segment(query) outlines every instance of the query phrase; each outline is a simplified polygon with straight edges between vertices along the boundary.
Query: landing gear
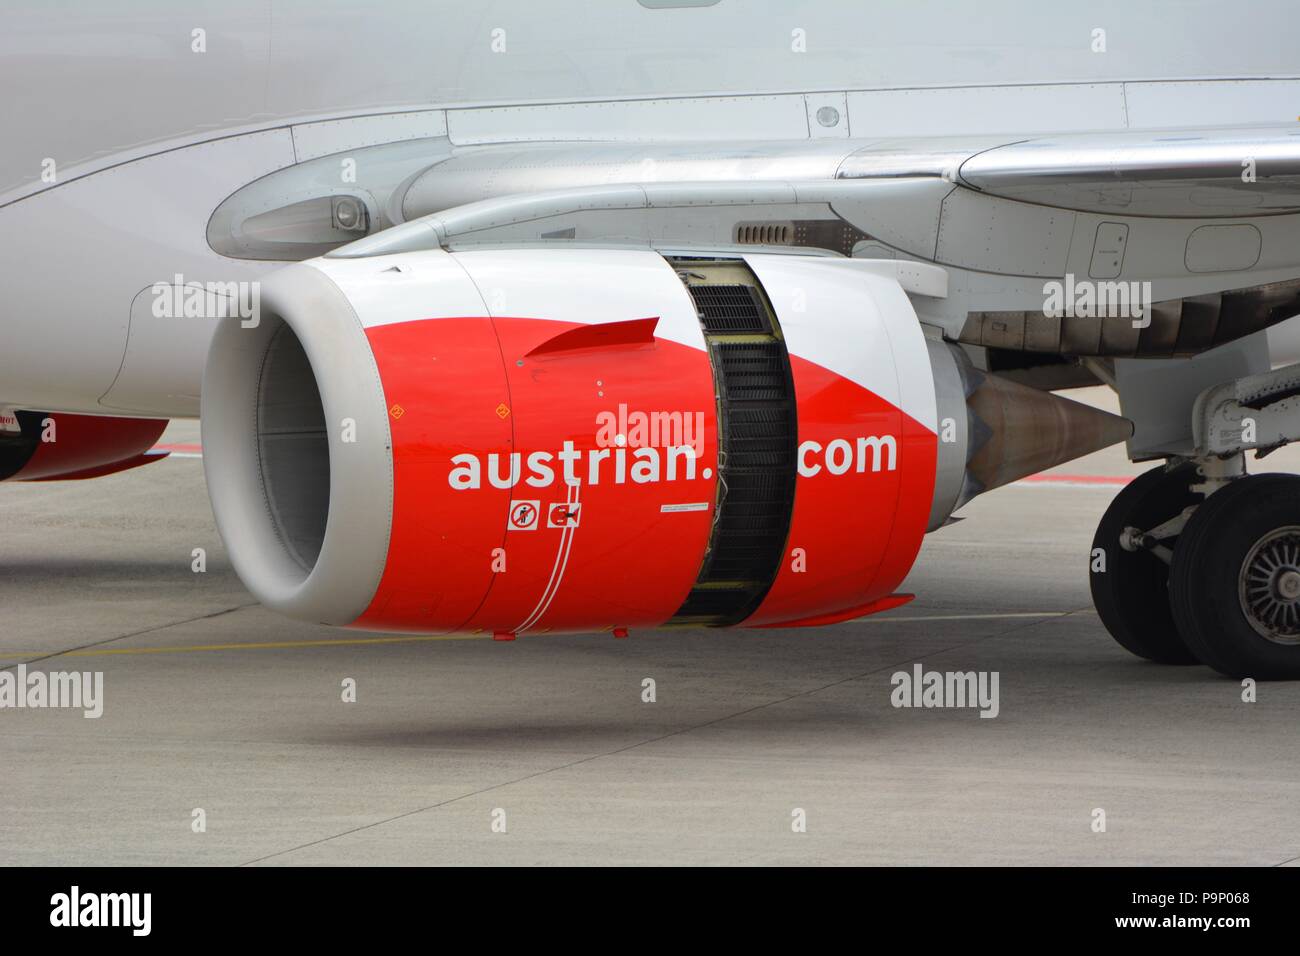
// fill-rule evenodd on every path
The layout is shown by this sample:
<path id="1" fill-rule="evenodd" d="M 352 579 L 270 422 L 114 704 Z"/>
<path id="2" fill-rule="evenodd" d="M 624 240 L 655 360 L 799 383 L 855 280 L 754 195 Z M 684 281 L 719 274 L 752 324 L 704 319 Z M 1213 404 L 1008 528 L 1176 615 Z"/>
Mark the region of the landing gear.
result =
<path id="1" fill-rule="evenodd" d="M 1164 664 L 1203 663 L 1228 676 L 1261 680 L 1300 679 L 1300 476 L 1268 474 L 1218 480 L 1219 489 L 1202 495 L 1214 485 L 1190 462 L 1169 470 L 1161 466 L 1137 478 L 1116 497 L 1103 517 L 1093 542 L 1091 588 L 1099 617 L 1118 643 L 1140 657 Z"/>
<path id="2" fill-rule="evenodd" d="M 1104 625 L 1119 644 L 1135 655 L 1163 664 L 1193 664 L 1199 661 L 1181 637 L 1166 596 L 1170 568 L 1168 546 L 1148 540 L 1149 547 L 1135 547 L 1134 532 L 1145 532 L 1179 517 L 1186 508 L 1197 505 L 1203 498 L 1190 489 L 1197 476 L 1194 466 L 1184 464 L 1169 471 L 1163 465 L 1147 472 L 1126 486 L 1115 498 L 1103 516 L 1094 538 L 1090 560 L 1090 583 L 1094 604 Z"/>
<path id="3" fill-rule="evenodd" d="M 1181 465 L 1144 474 L 1119 494 L 1102 521 L 1093 544 L 1106 570 L 1099 573 L 1097 556 L 1090 580 L 1100 618 L 1119 643 L 1137 655 L 1167 663 L 1187 663 L 1192 657 L 1229 676 L 1258 679 L 1300 679 L 1300 475 L 1245 475 L 1245 460 L 1253 449 L 1256 459 L 1300 439 L 1300 364 L 1272 369 L 1258 339 L 1246 336 L 1182 362 L 1155 367 L 1090 361 L 1088 368 L 1115 388 L 1135 427 L 1127 449 L 1133 458 L 1149 458 L 1179 448 Z M 1189 410 L 1185 398 L 1195 394 Z"/>
<path id="4" fill-rule="evenodd" d="M 1189 519 L 1174 550 L 1169 580 L 1169 602 L 1176 624 L 1189 649 L 1205 664 L 1231 677 L 1267 680 L 1300 678 L 1300 476 L 1267 474 L 1239 478 L 1208 497 Z"/>

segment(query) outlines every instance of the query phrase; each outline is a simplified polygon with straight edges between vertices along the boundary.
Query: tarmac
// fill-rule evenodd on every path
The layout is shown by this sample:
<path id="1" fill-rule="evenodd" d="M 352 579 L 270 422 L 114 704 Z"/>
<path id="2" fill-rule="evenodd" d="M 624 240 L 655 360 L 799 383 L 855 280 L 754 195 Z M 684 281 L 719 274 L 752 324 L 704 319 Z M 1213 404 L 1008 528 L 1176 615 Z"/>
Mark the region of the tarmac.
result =
<path id="1" fill-rule="evenodd" d="M 883 614 L 820 629 L 635 631 L 624 641 L 608 635 L 525 635 L 511 644 L 472 635 L 397 638 L 292 622 L 258 606 L 234 575 L 215 528 L 203 481 L 198 423 L 176 422 L 162 440 L 179 451 L 165 462 L 95 481 L 6 485 L 0 492 L 0 669 L 103 672 L 102 717 L 87 720 L 80 709 L 0 709 L 0 864 L 352 865 L 357 864 L 1292 864 L 1300 863 L 1300 683 L 1262 683 L 1249 703 L 1240 684 L 1200 667 L 1162 667 L 1133 658 L 1111 640 L 1090 605 L 1086 559 L 1097 520 L 1126 477 L 1142 472 L 1114 448 L 975 499 L 959 522 L 930 535 L 904 588 L 916 601 Z M 984 719 L 977 707 L 894 707 L 895 675 L 915 668 L 998 675 L 997 717 Z M 1300 470 L 1300 454 L 1287 449 L 1265 460 L 1272 470 Z M 193 571 L 194 548 L 206 550 L 206 571 Z"/>

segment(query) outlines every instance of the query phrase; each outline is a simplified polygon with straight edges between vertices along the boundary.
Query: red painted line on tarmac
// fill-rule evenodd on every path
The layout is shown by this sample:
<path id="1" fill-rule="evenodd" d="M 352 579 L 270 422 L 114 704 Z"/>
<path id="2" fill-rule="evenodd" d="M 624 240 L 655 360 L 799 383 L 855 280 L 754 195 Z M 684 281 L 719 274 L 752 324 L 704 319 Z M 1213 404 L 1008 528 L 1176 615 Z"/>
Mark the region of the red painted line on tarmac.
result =
<path id="1" fill-rule="evenodd" d="M 159 443 L 150 450 L 160 452 L 197 453 L 201 453 L 202 449 L 201 444 L 193 443 Z"/>
<path id="2" fill-rule="evenodd" d="M 1040 473 L 1017 480 L 1018 482 L 1105 485 L 1121 486 L 1126 485 L 1133 480 L 1133 476 L 1099 475 L 1069 474 L 1054 473 Z"/>

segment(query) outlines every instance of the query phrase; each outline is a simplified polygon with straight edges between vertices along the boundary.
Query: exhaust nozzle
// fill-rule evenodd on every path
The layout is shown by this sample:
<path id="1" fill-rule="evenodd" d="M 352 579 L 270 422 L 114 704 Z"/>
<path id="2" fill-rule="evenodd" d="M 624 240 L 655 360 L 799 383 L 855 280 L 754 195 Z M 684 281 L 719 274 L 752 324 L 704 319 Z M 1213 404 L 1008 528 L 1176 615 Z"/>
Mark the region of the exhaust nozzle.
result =
<path id="1" fill-rule="evenodd" d="M 955 511 L 979 494 L 1128 439 L 1132 433 L 1132 423 L 1125 418 L 976 369 L 959 347 L 930 340 L 929 345 L 935 383 L 940 432 L 936 485 L 928 531 L 944 525 Z"/>

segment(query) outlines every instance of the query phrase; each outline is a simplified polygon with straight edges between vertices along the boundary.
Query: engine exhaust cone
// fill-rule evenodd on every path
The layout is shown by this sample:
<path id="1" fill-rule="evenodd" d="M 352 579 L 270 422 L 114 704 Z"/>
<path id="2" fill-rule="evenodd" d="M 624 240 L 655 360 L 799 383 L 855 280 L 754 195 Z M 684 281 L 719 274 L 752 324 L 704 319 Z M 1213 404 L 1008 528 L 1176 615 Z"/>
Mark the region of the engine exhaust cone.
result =
<path id="1" fill-rule="evenodd" d="M 1132 436 L 1133 426 L 1128 419 L 969 367 L 966 371 L 969 441 L 968 462 L 959 504 L 964 504 L 976 495 L 1123 441 Z"/>

